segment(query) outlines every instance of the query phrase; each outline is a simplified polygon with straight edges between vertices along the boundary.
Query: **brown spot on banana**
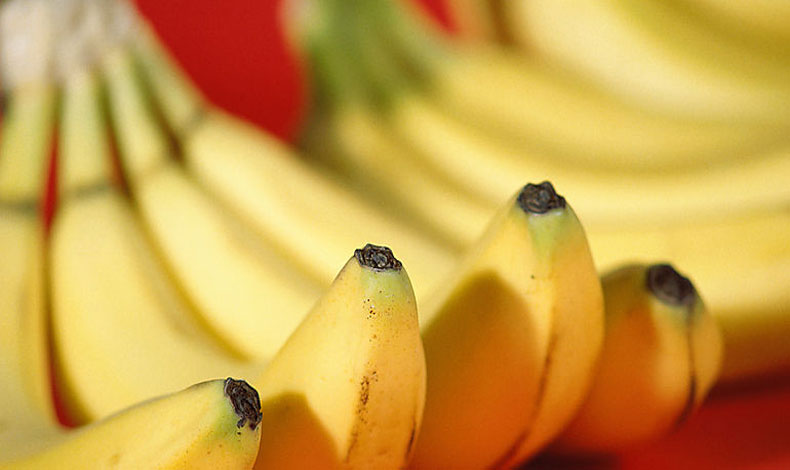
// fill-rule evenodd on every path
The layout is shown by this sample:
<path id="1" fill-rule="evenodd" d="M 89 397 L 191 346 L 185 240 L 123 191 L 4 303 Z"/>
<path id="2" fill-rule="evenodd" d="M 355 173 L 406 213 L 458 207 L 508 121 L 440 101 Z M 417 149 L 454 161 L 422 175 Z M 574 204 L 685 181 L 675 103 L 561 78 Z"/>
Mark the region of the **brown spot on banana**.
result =
<path id="1" fill-rule="evenodd" d="M 418 425 L 415 419 L 413 423 L 408 442 L 407 443 L 406 450 L 404 454 L 404 462 L 408 462 L 411 456 L 412 451 L 416 436 Z M 416 411 L 415 413 L 415 418 L 416 418 Z"/>
<path id="2" fill-rule="evenodd" d="M 359 396 L 356 409 L 356 419 L 352 428 L 351 435 L 351 439 L 344 459 L 345 463 L 350 461 L 358 440 L 361 426 L 367 424 L 367 407 L 370 396 L 370 391 L 371 383 L 377 381 L 377 372 L 374 370 L 363 376 L 360 382 L 360 387 Z"/>

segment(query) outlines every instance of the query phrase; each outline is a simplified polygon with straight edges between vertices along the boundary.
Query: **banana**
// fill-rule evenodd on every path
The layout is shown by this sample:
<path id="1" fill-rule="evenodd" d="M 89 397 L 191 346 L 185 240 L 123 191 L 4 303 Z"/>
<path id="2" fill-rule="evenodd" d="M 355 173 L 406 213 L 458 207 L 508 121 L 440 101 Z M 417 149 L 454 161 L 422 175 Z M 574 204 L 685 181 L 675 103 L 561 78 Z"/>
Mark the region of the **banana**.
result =
<path id="1" fill-rule="evenodd" d="M 552 446 L 552 451 L 571 454 L 609 453 L 618 451 L 657 439 L 683 423 L 701 403 L 716 380 L 722 357 L 722 340 L 717 324 L 705 308 L 692 283 L 668 264 L 638 265 L 620 267 L 602 276 L 606 323 L 604 344 L 593 383 L 583 405 L 570 424 Z"/>
<path id="2" fill-rule="evenodd" d="M 42 431 L 54 428 L 55 412 L 52 402 L 48 355 L 46 309 L 45 239 L 44 218 L 41 210 L 53 133 L 57 92 L 51 78 L 51 50 L 47 43 L 51 26 L 48 5 L 39 1 L 24 2 L 17 1 L 0 4 L 0 68 L 6 88 L 2 90 L 6 103 L 0 123 L 0 382 L 0 456 L 8 455 L 23 447 Z M 12 77 L 13 73 L 22 70 L 25 64 L 15 68 L 12 44 L 24 45 L 23 52 L 38 51 L 42 56 L 36 55 L 31 61 L 42 61 L 29 76 Z"/>
<path id="3" fill-rule="evenodd" d="M 111 111 L 122 163 L 138 209 L 148 231 L 169 269 L 206 324 L 227 344 L 233 345 L 235 353 L 247 358 L 270 359 L 297 325 L 322 289 L 287 262 L 269 244 L 250 233 L 203 190 L 168 154 L 170 150 L 135 76 L 130 51 L 117 46 L 104 59 L 102 68 L 107 79 Z"/>
<path id="4" fill-rule="evenodd" d="M 580 203 L 575 206 L 584 222 L 632 225 L 649 224 L 666 220 L 696 220 L 718 216 L 723 213 L 736 214 L 744 211 L 769 208 L 790 200 L 790 191 L 784 181 L 790 172 L 790 145 L 730 164 L 677 173 L 615 173 L 604 169 L 582 171 L 552 159 L 547 155 L 526 154 L 517 144 L 498 139 L 456 121 L 436 108 L 418 100 L 413 100 L 401 109 L 393 128 L 408 136 L 409 142 L 422 153 L 434 168 L 491 203 L 502 200 L 505 189 L 516 185 L 525 178 L 550 178 L 568 188 L 567 195 Z"/>
<path id="5" fill-rule="evenodd" d="M 0 469 L 16 470 L 50 468 L 73 469 L 101 469 L 105 468 L 132 469 L 148 468 L 165 469 L 247 469 L 253 466 L 261 434 L 260 403 L 257 392 L 245 382 L 229 379 L 201 383 L 182 391 L 137 405 L 98 423 L 78 430 L 45 437 L 46 443 L 39 443 L 42 449 L 4 459 L 1 455 Z"/>
<path id="6" fill-rule="evenodd" d="M 641 109 L 605 93 L 581 79 L 535 59 L 516 60 L 512 52 L 483 46 L 459 51 L 436 63 L 436 71 L 429 82 L 428 99 L 451 115 L 471 126 L 508 141 L 517 142 L 526 154 L 545 154 L 568 166 L 594 170 L 603 169 L 620 172 L 651 172 L 668 173 L 705 168 L 712 164 L 733 163 L 743 158 L 743 154 L 769 151 L 787 142 L 787 125 L 778 123 L 731 123 L 658 114 Z"/>
<path id="7" fill-rule="evenodd" d="M 52 342 L 58 388 L 72 423 L 88 423 L 149 398 L 173 392 L 209 378 L 231 374 L 249 377 L 261 369 L 261 365 L 243 364 L 227 355 L 218 338 L 210 336 L 173 285 L 150 246 L 129 202 L 113 182 L 110 144 L 101 105 L 98 80 L 94 70 L 73 70 L 64 83 L 59 146 L 59 209 L 52 226 L 50 255 L 52 300 L 51 320 Z"/>
<path id="8" fill-rule="evenodd" d="M 195 178 L 262 237 L 270 239 L 307 273 L 324 285 L 329 285 L 351 250 L 365 240 L 380 240 L 394 247 L 410 270 L 418 295 L 429 290 L 437 271 L 450 270 L 449 266 L 441 268 L 454 258 L 444 246 L 364 200 L 328 175 L 319 173 L 282 144 L 254 127 L 211 106 L 161 47 L 149 29 L 143 29 L 132 45 L 143 77 L 173 134 L 177 136 L 187 168 Z M 314 243 L 314 227 L 320 227 L 322 243 Z"/>
<path id="9" fill-rule="evenodd" d="M 787 243 L 790 233 L 790 210 L 786 204 L 772 210 L 761 211 L 755 210 L 740 215 L 724 216 L 707 221 L 628 228 L 620 226 L 588 224 L 587 231 L 590 244 L 598 269 L 607 270 L 624 263 L 644 262 L 659 259 L 678 265 L 682 264 L 687 271 L 694 274 L 695 284 L 707 307 L 722 327 L 725 351 L 720 380 L 724 382 L 741 381 L 752 378 L 790 371 L 790 351 L 786 340 L 790 332 L 790 298 L 786 286 L 790 284 L 790 248 Z"/>
<path id="10" fill-rule="evenodd" d="M 262 425 L 264 438 L 255 468 L 300 469 L 304 468 L 385 469 L 403 468 L 410 457 L 420 426 L 425 397 L 425 364 L 418 323 L 416 302 L 406 270 L 388 248 L 369 244 L 357 250 L 340 272 L 332 285 L 275 357 L 259 381 L 263 413 L 267 418 Z"/>
<path id="11" fill-rule="evenodd" d="M 556 193 L 549 182 L 538 185 L 527 184 L 502 210 L 453 275 L 442 284 L 444 288 L 420 306 L 422 331 L 428 375 L 428 384 L 423 425 L 416 447 L 412 468 L 511 468 L 535 453 L 553 438 L 571 418 L 581 404 L 591 380 L 603 337 L 603 303 L 600 285 L 581 225 L 564 198 Z"/>
<path id="12" fill-rule="evenodd" d="M 647 107 L 681 115 L 705 117 L 727 121 L 787 122 L 790 108 L 790 61 L 761 48 L 750 48 L 682 15 L 676 6 L 660 1 L 609 0 L 605 1 L 530 1 L 508 2 L 506 18 L 511 22 L 509 29 L 520 45 L 534 54 L 592 78 L 610 91 Z"/>

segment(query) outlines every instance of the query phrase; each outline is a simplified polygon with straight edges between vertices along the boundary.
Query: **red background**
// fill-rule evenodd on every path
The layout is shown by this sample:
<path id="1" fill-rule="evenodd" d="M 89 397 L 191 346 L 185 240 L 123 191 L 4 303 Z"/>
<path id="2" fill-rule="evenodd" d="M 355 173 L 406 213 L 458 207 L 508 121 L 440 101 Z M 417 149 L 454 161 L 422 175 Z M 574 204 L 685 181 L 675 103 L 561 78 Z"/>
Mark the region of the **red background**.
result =
<path id="1" fill-rule="evenodd" d="M 212 101 L 224 108 L 248 119 L 280 137 L 293 138 L 305 113 L 307 100 L 297 62 L 286 46 L 277 20 L 281 0 L 235 0 L 231 1 L 191 0 L 136 0 L 139 6 L 188 72 Z M 708 468 L 790 469 L 790 382 L 765 383 L 734 391 L 719 391 L 679 430 L 664 440 L 609 461 L 567 464 L 563 468 L 631 468 L 635 469 Z M 421 0 L 422 4 L 448 29 L 452 27 L 440 0 Z M 562 465 L 555 460 L 540 460 L 537 467 L 556 468 Z"/>

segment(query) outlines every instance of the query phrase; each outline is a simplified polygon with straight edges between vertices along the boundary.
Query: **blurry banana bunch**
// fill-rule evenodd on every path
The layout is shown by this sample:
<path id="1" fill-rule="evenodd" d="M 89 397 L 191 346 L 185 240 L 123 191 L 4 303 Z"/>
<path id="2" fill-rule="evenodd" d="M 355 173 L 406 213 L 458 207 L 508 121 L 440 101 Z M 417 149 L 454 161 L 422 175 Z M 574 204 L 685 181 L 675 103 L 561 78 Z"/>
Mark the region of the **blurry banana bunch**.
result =
<path id="1" fill-rule="evenodd" d="M 790 365 L 790 185 L 790 83 L 783 49 L 758 14 L 748 19 L 756 34 L 723 40 L 726 20 L 751 12 L 698 0 L 687 10 L 715 12 L 710 22 L 688 22 L 679 4 L 614 2 L 564 6 L 565 2 L 467 0 L 453 5 L 469 36 L 492 41 L 450 42 L 404 4 L 393 0 L 296 0 L 285 2 L 285 27 L 305 62 L 314 103 L 300 142 L 305 158 L 255 127 L 214 107 L 180 70 L 135 8 L 123 0 L 7 0 L 0 5 L 0 82 L 3 100 L 0 145 L 0 468 L 171 468 L 284 469 L 513 468 L 541 451 L 572 455 L 616 452 L 668 434 L 692 414 L 715 383 L 784 372 Z M 57 203 L 51 225 L 42 216 L 49 168 L 56 170 Z M 598 21 L 621 25 L 601 34 Z M 622 58 L 639 58 L 620 71 Z"/>

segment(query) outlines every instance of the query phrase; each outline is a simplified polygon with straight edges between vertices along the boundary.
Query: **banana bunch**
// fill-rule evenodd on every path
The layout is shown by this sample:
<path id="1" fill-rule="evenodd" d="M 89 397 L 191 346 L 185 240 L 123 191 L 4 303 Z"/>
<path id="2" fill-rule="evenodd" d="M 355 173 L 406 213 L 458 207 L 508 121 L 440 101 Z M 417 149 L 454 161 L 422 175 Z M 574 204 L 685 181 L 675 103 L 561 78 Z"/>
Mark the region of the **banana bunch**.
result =
<path id="1" fill-rule="evenodd" d="M 553 452 L 612 452 L 668 432 L 698 407 L 722 370 L 729 379 L 770 372 L 790 363 L 780 328 L 790 328 L 782 279 L 788 272 L 788 213 L 775 208 L 789 200 L 786 125 L 776 108 L 732 119 L 661 113 L 618 98 L 548 62 L 531 61 L 492 47 L 451 45 L 397 5 L 381 0 L 352 5 L 342 0 L 291 2 L 287 10 L 290 32 L 307 56 L 318 102 L 302 141 L 313 160 L 303 161 L 281 143 L 211 105 L 168 55 L 150 28 L 125 0 L 9 0 L 0 5 L 0 72 L 6 101 L 0 134 L 0 252 L 0 401 L 0 468 L 377 468 L 514 468 L 549 446 Z M 596 266 L 621 264 L 625 255 L 671 261 L 695 274 L 700 291 L 668 265 L 629 266 L 600 278 Z M 50 225 L 40 211 L 49 155 L 56 157 L 57 209 Z M 623 376 L 637 379 L 639 396 L 620 398 Z M 742 245 L 745 237 L 756 242 L 720 261 L 720 246 Z M 81 427 L 71 430 L 56 423 L 52 389 L 60 419 Z M 762 280 L 759 303 L 751 291 L 754 279 Z M 755 353 L 755 343 L 773 345 Z M 586 119 L 590 127 L 568 125 Z"/>
<path id="2" fill-rule="evenodd" d="M 0 469 L 41 468 L 224 468 L 233 469 L 250 468 L 258 451 L 260 436 L 260 402 L 257 392 L 244 381 L 230 379 L 209 381 L 136 406 L 81 430 L 69 431 L 56 424 L 53 403 L 50 397 L 45 278 L 45 238 L 40 198 L 47 162 L 54 112 L 55 86 L 32 73 L 25 77 L 24 85 L 13 89 L 3 116 L 0 150 L 0 251 L 3 261 L 0 273 L 0 394 L 3 403 L 0 413 Z M 38 26 L 51 21 L 50 10 L 38 0 L 23 7 L 32 9 L 25 15 L 19 15 L 20 3 L 7 3 L 2 11 L 3 27 L 13 20 L 30 19 Z M 28 53 L 49 40 L 44 36 L 20 45 L 21 53 Z M 46 71 L 49 65 L 43 63 L 37 71 Z"/>
<path id="3" fill-rule="evenodd" d="M 4 237 L 0 305 L 0 401 L 0 468 L 303 468 L 305 457 L 317 468 L 398 468 L 405 465 L 420 427 L 425 393 L 425 365 L 412 286 L 403 264 L 385 247 L 348 248 L 358 237 L 388 231 L 399 234 L 418 264 L 425 259 L 432 275 L 453 261 L 441 245 L 334 182 L 324 180 L 269 138 L 198 100 L 200 141 L 172 140 L 176 134 L 161 117 L 152 82 L 142 73 L 146 57 L 164 66 L 150 76 L 180 78 L 128 4 L 112 0 L 14 0 L 2 4 L 3 92 L 8 97 L 0 131 L 0 234 Z M 245 173 L 249 185 L 263 190 L 243 197 L 237 213 L 231 195 L 226 203 L 192 174 L 179 150 L 189 144 L 211 173 L 225 167 L 226 188 L 235 184 L 236 172 Z M 261 234 L 247 218 L 264 199 L 294 224 L 276 234 L 292 254 Z M 58 206 L 50 227 L 40 211 L 51 153 L 57 158 Z M 309 215 L 322 211 L 340 218 L 327 226 L 327 250 L 306 235 L 322 218 Z M 59 403 L 60 418 L 81 428 L 69 431 L 56 423 L 52 388 Z M 279 178 L 277 187 L 269 190 L 275 164 L 299 180 Z M 288 205 L 290 191 L 317 191 Z M 370 223 L 369 232 L 348 226 L 355 217 Z M 328 275 L 329 263 L 345 268 Z M 246 381 L 210 379 L 245 376 Z M 298 241 L 286 238 L 302 230 Z M 31 56 L 44 62 L 27 65 Z M 341 264 L 334 258 L 347 249 Z M 229 156 L 240 156 L 238 167 Z"/>
<path id="4" fill-rule="evenodd" d="M 683 0 L 675 2 L 618 0 L 596 1 L 527 1 L 497 2 L 493 0 L 470 0 L 471 8 L 487 12 L 472 21 L 463 19 L 471 15 L 462 2 L 455 7 L 462 26 L 467 23 L 470 36 L 504 40 L 529 54 L 583 76 L 615 95 L 644 107 L 671 114 L 739 123 L 756 122 L 768 123 L 787 122 L 790 111 L 790 38 L 784 26 L 790 17 L 790 11 L 783 2 L 760 2 L 747 7 L 728 0 Z"/>
<path id="5" fill-rule="evenodd" d="M 790 370 L 790 301 L 786 288 L 790 283 L 790 194 L 787 183 L 790 172 L 790 76 L 772 49 L 752 54 L 753 45 L 731 48 L 715 29 L 699 27 L 674 15 L 676 6 L 660 2 L 590 1 L 589 12 L 573 2 L 456 2 L 452 7 L 475 19 L 493 18 L 488 27 L 504 28 L 504 19 L 517 25 L 501 31 L 523 35 L 524 53 L 482 41 L 450 42 L 401 2 L 377 0 L 351 6 L 339 0 L 304 2 L 289 12 L 291 34 L 300 47 L 311 78 L 316 102 L 301 144 L 317 163 L 330 166 L 336 174 L 392 207 L 428 224 L 448 240 L 468 247 L 512 190 L 527 181 L 551 180 L 572 203 L 584 224 L 597 267 L 605 271 L 625 263 L 667 261 L 692 273 L 711 313 L 723 325 L 725 350 L 722 378 L 729 381 Z M 652 68 L 670 60 L 687 75 L 688 87 L 665 71 L 632 76 L 618 64 L 647 62 L 647 50 L 632 53 L 639 61 L 622 60 L 581 33 L 627 22 L 627 28 L 638 28 L 644 43 L 619 36 L 610 48 L 658 47 L 660 42 L 678 41 L 673 50 L 650 62 Z M 676 92 L 676 100 L 662 87 L 655 95 L 664 108 L 631 98 L 626 86 L 605 86 L 594 73 L 572 67 L 547 52 L 550 46 L 573 52 L 575 58 L 614 69 L 643 88 L 659 81 Z M 433 212 L 448 196 L 455 201 L 438 215 Z M 612 23 L 595 16 L 604 11 L 619 21 Z M 556 23 L 541 22 L 550 10 Z M 385 184 L 394 177 L 409 184 Z"/>

